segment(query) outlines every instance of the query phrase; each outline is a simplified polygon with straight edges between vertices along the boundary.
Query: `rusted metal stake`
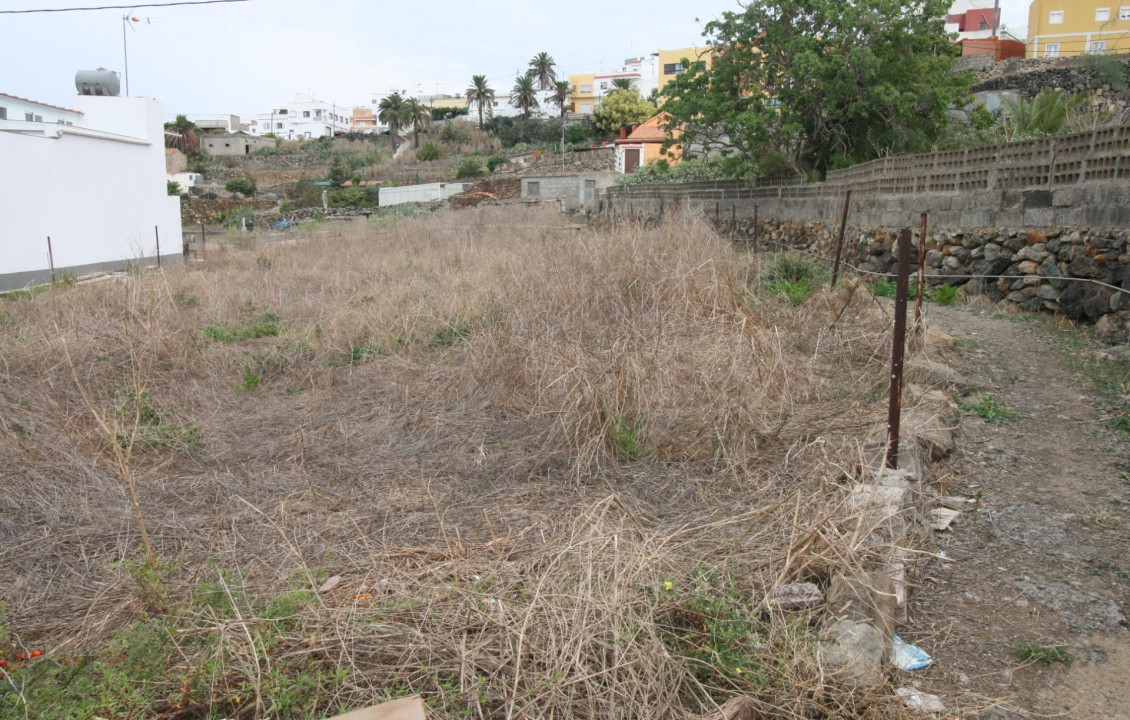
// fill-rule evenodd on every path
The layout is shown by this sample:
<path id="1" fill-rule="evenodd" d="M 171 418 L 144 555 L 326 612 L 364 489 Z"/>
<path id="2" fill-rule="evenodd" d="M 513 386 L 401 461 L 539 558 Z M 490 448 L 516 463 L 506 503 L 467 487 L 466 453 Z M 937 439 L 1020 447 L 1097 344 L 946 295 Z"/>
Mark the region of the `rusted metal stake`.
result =
<path id="1" fill-rule="evenodd" d="M 925 278 L 924 266 L 926 234 L 927 230 L 927 220 L 928 216 L 926 212 L 921 212 L 921 225 L 919 241 L 917 264 L 916 301 L 915 308 L 915 327 L 919 329 L 922 317 L 921 310 L 924 290 Z"/>
<path id="2" fill-rule="evenodd" d="M 206 228 L 204 223 L 202 221 L 201 226 L 202 235 L 201 237 L 200 256 L 202 260 L 206 258 Z"/>
<path id="3" fill-rule="evenodd" d="M 157 267 L 160 268 L 161 266 L 161 255 L 160 250 L 159 231 L 159 227 L 155 225 L 156 250 L 157 258 Z"/>
<path id="4" fill-rule="evenodd" d="M 759 233 L 759 214 L 758 205 L 755 201 L 754 207 L 753 220 L 753 236 L 752 240 L 753 244 L 753 253 L 756 257 L 758 251 Z"/>
<path id="5" fill-rule="evenodd" d="M 736 223 L 736 205 L 732 204 L 731 211 L 731 228 L 730 232 L 731 240 L 735 238 L 737 234 Z"/>
<path id="6" fill-rule="evenodd" d="M 47 242 L 49 257 L 49 263 L 51 282 L 53 287 L 56 283 L 55 268 L 54 268 L 52 244 L 50 236 L 47 236 Z"/>
<path id="7" fill-rule="evenodd" d="M 837 242 L 831 282 L 831 286 L 834 290 L 838 277 L 839 269 L 841 260 L 847 220 L 851 200 L 852 190 L 847 190 Z"/>
<path id="8" fill-rule="evenodd" d="M 665 200 L 661 197 L 659 208 L 659 217 L 662 219 L 664 215 L 665 205 Z"/>
<path id="9" fill-rule="evenodd" d="M 911 244 L 911 230 L 902 229 L 898 238 L 898 246 L 895 310 L 888 415 L 888 447 L 885 466 L 892 469 L 897 469 L 898 460 L 901 411 L 901 390 L 904 358 Z"/>
<path id="10" fill-rule="evenodd" d="M 715 208 L 715 225 L 718 225 L 720 218 L 720 202 L 716 201 Z"/>

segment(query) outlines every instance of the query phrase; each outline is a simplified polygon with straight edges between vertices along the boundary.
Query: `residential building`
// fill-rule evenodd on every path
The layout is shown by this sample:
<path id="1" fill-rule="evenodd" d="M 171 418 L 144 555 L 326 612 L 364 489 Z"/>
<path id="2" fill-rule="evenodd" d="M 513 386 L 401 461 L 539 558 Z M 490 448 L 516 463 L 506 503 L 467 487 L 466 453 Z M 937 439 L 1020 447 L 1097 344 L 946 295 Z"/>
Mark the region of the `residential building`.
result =
<path id="1" fill-rule="evenodd" d="M 951 33 L 956 33 L 958 41 L 969 39 L 985 39 L 993 36 L 995 30 L 999 35 L 1001 14 L 999 7 L 995 7 L 997 0 L 955 0 L 952 4 L 947 17 L 946 30 Z"/>
<path id="2" fill-rule="evenodd" d="M 372 108 L 360 107 L 354 107 L 350 117 L 349 129 L 354 132 L 365 132 L 374 133 L 378 131 L 378 123 L 375 112 Z"/>
<path id="3" fill-rule="evenodd" d="M 0 94 L 4 118 L 0 120 L 0 227 L 4 230 L 0 256 L 0 290 L 51 280 L 51 266 L 58 272 L 78 273 L 99 270 L 124 269 L 128 264 L 152 263 L 159 243 L 161 257 L 170 260 L 182 257 L 180 198 L 166 193 L 166 161 L 162 107 L 158 101 L 139 97 L 75 96 L 72 110 Z"/>
<path id="4" fill-rule="evenodd" d="M 634 172 L 638 167 L 656 162 L 662 159 L 671 164 L 676 163 L 682 158 L 678 147 L 671 147 L 664 152 L 662 147 L 667 138 L 667 132 L 662 125 L 671 117 L 666 113 L 662 112 L 644 123 L 630 128 L 621 128 L 620 136 L 614 143 L 617 155 L 616 168 L 619 173 L 629 174 Z M 681 131 L 677 130 L 673 133 L 676 137 L 681 136 Z"/>
<path id="5" fill-rule="evenodd" d="M 1130 52 L 1130 0 L 1066 0 L 1032 0 L 1029 10 L 1027 57 L 1062 57 L 1089 54 L 1109 54 Z"/>
<path id="6" fill-rule="evenodd" d="M 261 136 L 269 133 L 286 140 L 307 139 L 329 136 L 348 130 L 350 125 L 350 119 L 346 114 L 346 108 L 335 103 L 318 100 L 314 94 L 295 94 L 293 101 L 283 106 L 275 108 L 270 112 L 258 115 L 249 123 L 250 134 Z"/>
<path id="7" fill-rule="evenodd" d="M 233 133 L 240 132 L 242 128 L 239 116 L 227 114 L 218 116 L 200 117 L 193 120 L 194 124 L 204 133 Z"/>
<path id="8" fill-rule="evenodd" d="M 200 138 L 200 147 L 212 156 L 247 156 L 259 148 L 275 148 L 275 139 L 267 137 L 258 137 L 241 133 L 208 135 Z"/>
<path id="9" fill-rule="evenodd" d="M 659 78 L 656 70 L 658 58 L 658 52 L 652 55 L 626 59 L 620 67 L 588 73 L 573 74 L 569 76 L 569 83 L 574 90 L 570 112 L 589 115 L 602 98 L 615 89 L 614 81 L 626 79 L 645 98 L 658 89 Z"/>
<path id="10" fill-rule="evenodd" d="M 18 97 L 17 96 L 0 93 L 0 123 L 7 121 L 13 123 L 37 123 L 70 125 L 81 124 L 82 114 L 78 110 L 63 108 Z M 4 125 L 0 124 L 0 129 L 4 129 Z"/>
<path id="11" fill-rule="evenodd" d="M 689 47 L 672 50 L 660 50 L 657 55 L 656 66 L 658 78 L 658 91 L 662 93 L 667 84 L 676 76 L 686 71 L 683 61 L 687 60 L 692 63 L 703 63 L 708 69 L 711 65 L 711 49 L 707 47 Z"/>

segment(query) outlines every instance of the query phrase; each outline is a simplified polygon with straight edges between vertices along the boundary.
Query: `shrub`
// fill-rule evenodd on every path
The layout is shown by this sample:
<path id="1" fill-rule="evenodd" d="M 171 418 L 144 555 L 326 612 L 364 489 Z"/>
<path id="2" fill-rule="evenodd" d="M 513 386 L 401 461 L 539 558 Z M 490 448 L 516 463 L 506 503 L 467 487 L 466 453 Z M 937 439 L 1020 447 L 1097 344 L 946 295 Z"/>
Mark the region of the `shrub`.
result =
<path id="1" fill-rule="evenodd" d="M 487 167 L 490 172 L 494 172 L 497 168 L 499 166 L 508 162 L 509 158 L 505 156 L 493 156 L 487 159 Z"/>
<path id="2" fill-rule="evenodd" d="M 362 207 L 365 203 L 366 197 L 365 188 L 351 187 L 349 188 L 336 188 L 329 191 L 328 196 L 328 201 L 331 207 Z"/>
<path id="3" fill-rule="evenodd" d="M 471 158 L 465 158 L 459 164 L 456 169 L 456 179 L 479 177 L 486 174 L 486 170 L 478 159 Z"/>
<path id="4" fill-rule="evenodd" d="M 214 221 L 219 223 L 230 229 L 246 227 L 248 229 L 253 229 L 254 225 L 254 210 L 247 208 L 234 208 L 220 214 L 214 218 Z"/>
<path id="5" fill-rule="evenodd" d="M 775 256 L 770 267 L 762 273 L 761 280 L 763 287 L 772 295 L 780 297 L 795 305 L 800 305 L 815 294 L 824 282 L 826 275 L 824 268 L 813 258 L 797 253 L 782 253 Z"/>
<path id="6" fill-rule="evenodd" d="M 620 176 L 617 181 L 619 185 L 629 186 L 646 184 L 679 183 L 721 180 L 733 178 L 734 174 L 727 160 L 720 158 L 696 158 L 686 159 L 672 166 L 665 159 L 639 168 L 634 173 Z"/>
<path id="7" fill-rule="evenodd" d="M 957 288 L 946 283 L 937 287 L 933 291 L 933 299 L 937 304 L 945 306 L 951 305 L 956 302 L 957 294 Z"/>
<path id="8" fill-rule="evenodd" d="M 967 415 L 976 415 L 990 423 L 1005 424 L 1010 424 L 1014 422 L 1020 417 L 1019 413 L 1003 405 L 999 404 L 991 394 L 983 394 L 977 403 L 965 402 L 961 403 L 961 407 Z"/>
<path id="9" fill-rule="evenodd" d="M 172 196 L 181 195 L 181 190 L 180 186 L 178 182 L 171 180 L 167 180 L 167 195 Z"/>
<path id="10" fill-rule="evenodd" d="M 449 122 L 444 125 L 439 135 L 440 138 L 443 142 L 459 144 L 466 141 L 466 137 L 454 123 Z"/>
<path id="11" fill-rule="evenodd" d="M 230 179 L 225 185 L 225 190 L 248 197 L 254 195 L 257 189 L 255 181 L 250 178 L 245 177 Z"/>
<path id="12" fill-rule="evenodd" d="M 428 141 L 421 146 L 416 152 L 416 158 L 421 161 L 429 161 L 438 160 L 442 158 L 446 155 L 446 151 L 439 145 L 432 141 Z"/>

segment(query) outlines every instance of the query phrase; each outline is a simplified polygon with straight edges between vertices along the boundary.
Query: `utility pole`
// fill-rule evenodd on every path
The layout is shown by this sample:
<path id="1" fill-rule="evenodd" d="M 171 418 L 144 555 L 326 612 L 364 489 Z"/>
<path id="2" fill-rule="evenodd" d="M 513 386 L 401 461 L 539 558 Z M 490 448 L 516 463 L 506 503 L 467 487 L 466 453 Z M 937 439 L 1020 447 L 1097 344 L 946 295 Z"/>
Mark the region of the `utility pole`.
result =
<path id="1" fill-rule="evenodd" d="M 994 0 L 994 10 L 992 30 L 992 37 L 996 38 L 998 35 L 999 26 L 1000 8 L 999 0 Z"/>
<path id="2" fill-rule="evenodd" d="M 122 18 L 123 50 L 125 73 L 125 84 L 126 90 L 125 94 L 128 98 L 130 94 L 129 87 L 128 54 L 126 28 L 129 20 L 129 12 Z"/>

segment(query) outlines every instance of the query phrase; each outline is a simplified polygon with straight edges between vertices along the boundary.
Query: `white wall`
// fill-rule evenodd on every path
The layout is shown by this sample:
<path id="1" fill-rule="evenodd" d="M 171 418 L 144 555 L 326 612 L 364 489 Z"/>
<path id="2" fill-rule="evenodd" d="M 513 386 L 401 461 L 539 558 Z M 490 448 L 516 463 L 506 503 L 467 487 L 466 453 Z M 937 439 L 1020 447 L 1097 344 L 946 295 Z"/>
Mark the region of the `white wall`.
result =
<path id="1" fill-rule="evenodd" d="M 6 120 L 0 120 L 0 128 L 2 128 L 5 122 L 27 122 L 26 114 L 31 113 L 33 122 L 40 122 L 50 124 L 68 124 L 81 125 L 81 114 L 72 110 L 57 108 L 7 95 L 0 95 L 0 108 L 5 108 Z M 38 121 L 33 119 L 39 117 Z"/>
<path id="2" fill-rule="evenodd" d="M 432 183 L 418 185 L 384 188 L 379 188 L 379 206 L 387 206 L 415 202 L 427 202 L 446 199 L 463 191 L 472 184 L 469 183 Z"/>
<path id="3" fill-rule="evenodd" d="M 0 288 L 18 286 L 44 277 L 48 267 L 47 236 L 52 238 L 55 268 L 82 270 L 102 265 L 115 266 L 156 255 L 155 225 L 160 230 L 161 256 L 181 256 L 180 198 L 167 196 L 161 103 L 143 98 L 76 96 L 75 107 L 84 112 L 82 128 L 60 128 L 57 137 L 0 131 L 0 279 Z"/>

